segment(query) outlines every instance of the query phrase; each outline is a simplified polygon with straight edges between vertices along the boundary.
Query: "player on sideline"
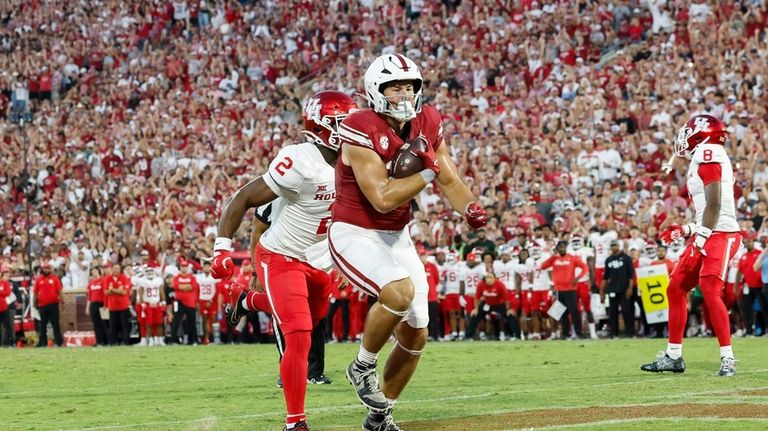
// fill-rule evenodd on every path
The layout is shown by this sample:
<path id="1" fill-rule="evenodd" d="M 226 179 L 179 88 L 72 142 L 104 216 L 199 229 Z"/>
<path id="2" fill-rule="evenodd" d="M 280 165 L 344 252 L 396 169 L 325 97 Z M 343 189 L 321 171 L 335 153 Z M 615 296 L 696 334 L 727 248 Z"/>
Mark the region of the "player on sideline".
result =
<path id="1" fill-rule="evenodd" d="M 309 430 L 304 409 L 308 373 L 307 364 L 312 328 L 327 312 L 330 281 L 328 273 L 309 264 L 311 250 L 320 249 L 327 252 L 327 246 L 324 242 L 330 217 L 330 206 L 336 194 L 334 168 L 337 159 L 339 142 L 337 128 L 342 118 L 357 108 L 353 99 L 341 92 L 327 91 L 316 94 L 308 99 L 303 111 L 304 124 L 308 142 L 284 147 L 270 164 L 268 172 L 244 186 L 230 198 L 220 218 L 211 269 L 215 278 L 228 278 L 233 275 L 234 265 L 231 258 L 232 238 L 249 208 L 257 208 L 280 197 L 284 198 L 279 213 L 268 230 L 260 238 L 255 269 L 260 282 L 267 294 L 273 317 L 281 328 L 285 338 L 284 354 L 280 367 L 287 412 L 285 430 Z M 242 306 L 247 294 L 243 292 L 237 296 L 236 307 Z"/>
<path id="2" fill-rule="evenodd" d="M 435 179 L 453 208 L 464 213 L 471 228 L 483 227 L 487 218 L 484 208 L 475 201 L 476 197 L 460 179 L 443 138 L 440 115 L 433 107 L 422 105 L 422 78 L 416 63 L 400 54 L 386 54 L 375 59 L 364 75 L 365 95 L 370 107 L 350 114 L 342 123 L 339 130 L 342 141 L 340 160 L 336 165 L 336 182 L 337 198 L 332 210 L 333 222 L 329 230 L 329 244 L 333 260 L 341 274 L 362 291 L 379 299 L 367 315 L 363 338 L 357 358 L 347 368 L 347 378 L 353 384 L 359 399 L 371 410 L 363 425 L 364 430 L 399 430 L 391 415 L 392 407 L 414 373 L 427 337 L 428 315 L 428 286 L 424 268 L 405 227 L 411 218 L 409 201 Z M 406 178 L 389 178 L 387 166 L 405 143 L 423 138 L 427 147 L 423 150 L 411 149 L 422 161 L 425 169 Z M 397 342 L 385 365 L 381 388 L 376 373 L 378 352 L 393 334 Z"/>
<path id="3" fill-rule="evenodd" d="M 670 371 L 680 373 L 686 369 L 682 356 L 682 340 L 687 317 L 687 292 L 699 285 L 719 343 L 721 364 L 718 376 L 734 376 L 736 371 L 730 336 L 729 317 L 721 296 L 728 267 L 740 245 L 739 225 L 736 218 L 734 195 L 734 176 L 730 160 L 724 148 L 728 135 L 724 123 L 711 115 L 695 115 L 680 129 L 675 145 L 675 152 L 666 168 L 668 172 L 676 155 L 691 159 L 687 180 L 687 187 L 692 198 L 696 213 L 695 222 L 682 226 L 674 224 L 666 228 L 659 237 L 668 245 L 683 236 L 695 237 L 685 250 L 671 275 L 667 291 L 669 303 L 669 337 L 667 349 L 652 362 L 641 366 L 641 370 L 652 372 Z"/>

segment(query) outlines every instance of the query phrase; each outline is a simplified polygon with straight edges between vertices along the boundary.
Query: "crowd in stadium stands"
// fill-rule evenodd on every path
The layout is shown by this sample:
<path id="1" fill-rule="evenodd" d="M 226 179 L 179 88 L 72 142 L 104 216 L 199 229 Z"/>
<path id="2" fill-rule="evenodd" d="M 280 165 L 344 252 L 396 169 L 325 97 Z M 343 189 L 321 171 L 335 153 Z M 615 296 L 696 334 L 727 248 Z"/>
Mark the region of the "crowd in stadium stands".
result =
<path id="1" fill-rule="evenodd" d="M 211 251 L 223 198 L 262 172 L 281 146 L 300 141 L 300 107 L 307 94 L 326 89 L 360 92 L 363 73 L 371 59 L 383 52 L 401 52 L 418 63 L 425 80 L 425 99 L 442 113 L 444 134 L 461 172 L 488 210 L 489 222 L 480 240 L 430 187 L 414 202 L 413 241 L 428 252 L 458 250 L 460 258 L 500 259 L 497 247 L 508 244 L 510 254 L 536 246 L 544 253 L 554 253 L 556 239 L 597 238 L 591 247 L 606 250 L 612 237 L 635 259 L 647 248 L 656 249 L 658 232 L 668 224 L 690 222 L 692 212 L 685 187 L 686 163 L 679 159 L 670 175 L 662 174 L 678 129 L 692 114 L 708 112 L 724 119 L 731 133 L 728 148 L 735 169 L 737 208 L 743 230 L 759 249 L 765 246 L 768 197 L 767 135 L 768 11 L 765 1 L 724 2 L 703 0 L 511 1 L 362 0 L 349 2 L 196 0 L 119 1 L 13 0 L 0 3 L 0 158 L 0 245 L 3 273 L 18 294 L 10 309 L 22 307 L 29 240 L 35 277 L 45 262 L 59 275 L 64 289 L 85 289 L 91 269 L 118 265 L 126 269 L 148 262 L 160 268 L 160 277 L 175 276 L 186 261 L 197 274 Z M 747 302 L 744 320 L 765 329 L 766 300 L 761 287 L 768 277 L 766 273 L 732 289 Z M 359 320 L 357 292 L 335 292 L 334 300 L 351 300 L 353 333 Z M 242 227 L 235 242 L 246 251 L 249 228 Z M 737 279 L 747 279 L 746 263 Z"/>

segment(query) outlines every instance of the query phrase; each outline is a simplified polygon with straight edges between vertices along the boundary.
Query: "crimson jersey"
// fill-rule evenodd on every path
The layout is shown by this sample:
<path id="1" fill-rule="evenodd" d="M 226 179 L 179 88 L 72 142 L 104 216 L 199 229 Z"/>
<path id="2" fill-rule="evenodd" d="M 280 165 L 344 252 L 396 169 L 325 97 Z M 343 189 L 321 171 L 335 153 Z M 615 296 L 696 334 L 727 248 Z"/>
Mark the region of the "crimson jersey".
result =
<path id="1" fill-rule="evenodd" d="M 398 151 L 406 141 L 410 142 L 422 135 L 436 150 L 443 143 L 441 117 L 434 107 L 424 105 L 416 117 L 408 122 L 403 133 L 408 138 L 404 141 L 385 120 L 384 116 L 369 109 L 359 110 L 348 115 L 338 127 L 342 143 L 371 149 L 377 153 L 381 159 L 388 167 Z M 359 187 L 352 169 L 340 160 L 336 165 L 336 200 L 332 208 L 332 220 L 343 222 L 369 229 L 388 230 L 402 230 L 411 219 L 409 201 L 385 214 L 380 213 L 372 206 Z"/>

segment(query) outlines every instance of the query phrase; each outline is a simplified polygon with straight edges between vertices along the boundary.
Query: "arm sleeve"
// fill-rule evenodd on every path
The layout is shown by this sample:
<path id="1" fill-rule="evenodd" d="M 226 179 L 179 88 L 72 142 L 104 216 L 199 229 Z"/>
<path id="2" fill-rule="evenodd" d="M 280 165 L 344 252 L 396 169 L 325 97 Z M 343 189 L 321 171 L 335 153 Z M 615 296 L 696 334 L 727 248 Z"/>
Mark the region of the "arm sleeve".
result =
<path id="1" fill-rule="evenodd" d="M 542 263 L 539 269 L 541 270 L 545 270 L 551 267 L 552 265 L 553 260 L 555 257 L 556 256 L 551 256 Z"/>
<path id="2" fill-rule="evenodd" d="M 375 150 L 373 140 L 369 130 L 365 127 L 365 123 L 361 117 L 363 116 L 362 112 L 357 114 L 353 113 L 347 116 L 340 124 L 338 128 L 338 132 L 342 142 L 348 144 L 367 148 Z"/>
<path id="3" fill-rule="evenodd" d="M 301 167 L 301 156 L 296 145 L 291 145 L 282 149 L 272 161 L 267 171 L 263 176 L 264 181 L 269 188 L 277 195 L 281 197 L 292 196 L 297 196 L 305 179 Z"/>
<path id="4" fill-rule="evenodd" d="M 715 182 L 721 181 L 722 173 L 722 168 L 720 163 L 703 163 L 698 166 L 698 174 L 702 181 L 705 186 Z"/>

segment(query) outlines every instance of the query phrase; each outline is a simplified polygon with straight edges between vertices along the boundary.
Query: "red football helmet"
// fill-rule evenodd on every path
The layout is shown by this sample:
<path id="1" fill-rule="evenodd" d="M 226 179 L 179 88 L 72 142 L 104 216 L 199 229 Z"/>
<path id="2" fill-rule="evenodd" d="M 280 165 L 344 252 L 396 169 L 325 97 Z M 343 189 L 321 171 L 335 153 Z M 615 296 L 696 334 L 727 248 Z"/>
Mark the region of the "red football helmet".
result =
<path id="1" fill-rule="evenodd" d="M 338 132 L 338 124 L 350 113 L 358 109 L 358 106 L 352 98 L 343 92 L 335 91 L 323 91 L 312 96 L 307 100 L 302 113 L 305 130 L 301 131 L 308 136 L 311 140 L 318 144 L 323 145 L 337 151 L 339 147 L 340 143 Z"/>
<path id="2" fill-rule="evenodd" d="M 728 132 L 724 123 L 719 119 L 710 115 L 696 115 L 690 119 L 680 130 L 675 145 L 675 154 L 690 159 L 696 147 L 699 145 L 708 143 L 724 145 L 728 136 Z"/>

